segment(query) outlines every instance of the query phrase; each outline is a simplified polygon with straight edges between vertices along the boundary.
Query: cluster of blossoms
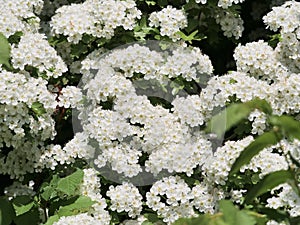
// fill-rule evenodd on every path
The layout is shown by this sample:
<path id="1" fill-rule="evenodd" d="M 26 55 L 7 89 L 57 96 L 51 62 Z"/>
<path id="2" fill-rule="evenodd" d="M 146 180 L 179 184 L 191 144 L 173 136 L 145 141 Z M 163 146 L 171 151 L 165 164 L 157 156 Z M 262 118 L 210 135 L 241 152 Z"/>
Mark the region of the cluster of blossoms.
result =
<path id="1" fill-rule="evenodd" d="M 177 32 L 184 28 L 188 25 L 186 16 L 183 10 L 179 10 L 171 6 L 167 6 L 167 7 L 158 12 L 154 12 L 150 14 L 149 21 L 150 21 L 149 25 L 152 27 L 160 27 L 160 34 L 163 36 L 167 36 L 171 38 L 175 41 L 180 39 L 180 35 Z"/>
<path id="2" fill-rule="evenodd" d="M 92 206 L 92 209 L 85 213 L 81 213 L 77 215 L 69 216 L 62 216 L 58 221 L 53 223 L 54 225 L 69 224 L 75 224 L 79 223 L 91 225 L 98 224 L 109 225 L 111 218 L 107 210 L 104 210 L 107 206 L 105 199 L 101 196 L 100 191 L 101 186 L 97 171 L 90 169 L 83 169 L 84 175 L 83 182 L 80 187 L 80 191 L 83 196 L 91 197 L 91 200 L 95 202 Z"/>
<path id="3" fill-rule="evenodd" d="M 163 217 L 164 222 L 170 224 L 176 220 L 181 217 L 191 217 L 195 215 L 193 208 L 193 205 L 189 202 L 193 197 L 191 190 L 184 180 L 177 176 L 171 176 L 162 179 L 153 184 L 150 190 L 146 195 L 147 200 L 146 202 L 149 207 L 155 211 L 157 211 L 158 215 Z M 164 203 L 161 201 L 163 197 L 166 198 L 166 202 Z"/>
<path id="4" fill-rule="evenodd" d="M 244 46 L 240 45 L 237 46 L 234 52 L 234 56 L 236 63 L 238 71 L 246 73 L 259 79 L 265 80 L 270 82 L 278 79 L 276 76 L 280 76 L 279 71 L 285 69 L 277 59 L 275 52 L 266 42 L 260 40 L 260 41 L 248 43 Z"/>
<path id="5" fill-rule="evenodd" d="M 128 212 L 129 217 L 133 217 L 133 218 L 141 214 L 142 208 L 142 195 L 141 195 L 136 187 L 130 183 L 124 183 L 121 185 L 119 185 L 115 187 L 114 186 L 110 186 L 110 187 L 106 194 L 111 200 L 111 204 L 110 208 L 114 211 L 120 212 L 124 211 Z"/>
<path id="6" fill-rule="evenodd" d="M 37 31 L 39 27 L 40 20 L 36 14 L 40 13 L 43 7 L 43 0 L 18 0 L 14 1 L 6 0 L 2 0 L 0 8 L 0 31 L 4 36 L 8 37 L 18 32 L 24 32 Z"/>
<path id="7" fill-rule="evenodd" d="M 69 42 L 78 43 L 82 38 L 84 34 L 91 35 L 95 37 L 109 39 L 114 36 L 114 32 L 117 27 L 122 27 L 126 30 L 132 30 L 136 22 L 135 20 L 140 18 L 141 12 L 136 7 L 135 1 L 131 0 L 122 1 L 118 0 L 103 0 L 99 1 L 95 0 L 88 0 L 80 4 L 73 4 L 60 7 L 56 12 L 56 13 L 51 19 L 51 27 L 54 35 L 62 35 L 67 36 Z"/>
<path id="8" fill-rule="evenodd" d="M 280 30 L 282 41 L 278 45 L 275 50 L 278 56 L 278 60 L 281 62 L 293 72 L 298 73 L 300 68 L 300 46 L 299 48 L 300 32 L 299 20 L 300 12 L 300 3 L 295 1 L 288 1 L 282 5 L 277 7 L 273 7 L 272 11 L 262 18 L 264 22 L 271 30 L 275 31 Z"/>
<path id="9" fill-rule="evenodd" d="M 227 10 L 220 10 L 214 15 L 217 23 L 220 24 L 221 28 L 221 29 L 226 37 L 234 37 L 235 39 L 239 39 L 242 35 L 243 30 L 244 31 L 243 21 L 240 16 L 241 15 L 235 15 L 234 13 L 226 11 Z"/>
<path id="10" fill-rule="evenodd" d="M 24 71 L 25 66 L 31 66 L 37 68 L 41 74 L 44 73 L 48 77 L 52 77 L 56 78 L 61 75 L 68 70 L 67 66 L 65 64 L 54 48 L 50 46 L 47 40 L 45 35 L 36 33 L 35 34 L 31 33 L 27 33 L 22 36 L 20 41 L 17 46 L 13 46 L 11 53 L 12 61 L 14 67 Z"/>
<path id="11" fill-rule="evenodd" d="M 300 215 L 300 199 L 299 195 L 295 192 L 291 186 L 287 184 L 283 184 L 278 186 L 272 190 L 273 194 L 276 192 L 275 196 L 271 197 L 272 198 L 267 199 L 267 206 L 274 209 L 284 208 L 292 217 L 296 217 Z"/>
<path id="12" fill-rule="evenodd" d="M 231 6 L 233 5 L 231 4 L 236 4 L 244 2 L 244 0 L 219 0 L 217 4 L 217 6 L 222 8 L 226 9 Z M 207 2 L 207 0 L 195 0 L 196 3 L 206 4 Z M 189 2 L 189 0 L 186 0 L 186 2 Z"/>
<path id="13" fill-rule="evenodd" d="M 194 168 L 203 163 L 207 155 L 211 154 L 211 145 L 201 134 L 194 137 L 184 119 L 179 121 L 177 115 L 160 106 L 153 106 L 145 96 L 134 93 L 140 91 L 138 80 L 132 77 L 136 74 L 142 74 L 144 80 L 148 80 L 149 87 L 152 80 L 156 80 L 161 84 L 169 81 L 168 76 L 172 78 L 181 76 L 189 80 L 195 79 L 200 80 L 202 76 L 206 76 L 212 73 L 212 67 L 208 57 L 202 54 L 199 49 L 183 47 L 171 48 L 170 55 L 155 51 L 145 46 L 134 45 L 123 49 L 117 49 L 99 60 L 97 56 L 88 60 L 89 64 L 84 61 L 86 74 L 91 80 L 86 79 L 84 87 L 87 91 L 87 97 L 90 101 L 90 107 L 79 108 L 84 132 L 89 139 L 97 141 L 97 157 L 94 163 L 98 168 L 102 168 L 108 163 L 114 171 L 123 174 L 127 177 L 133 177 L 143 170 L 139 164 L 138 160 L 145 153 L 149 154 L 149 158 L 145 163 L 145 170 L 155 175 L 165 169 L 171 172 L 185 172 L 191 175 Z M 112 110 L 104 109 L 96 105 L 114 97 L 114 104 Z M 94 69 L 100 69 L 93 78 L 87 70 L 89 65 Z M 188 74 L 188 68 L 180 62 L 182 57 L 186 58 L 191 72 Z M 172 71 L 167 71 L 167 68 L 172 68 Z M 91 60 L 98 61 L 94 64 Z M 189 57 L 192 62 L 188 62 Z"/>
<path id="14" fill-rule="evenodd" d="M 21 184 L 27 174 L 48 171 L 53 172 L 62 165 L 68 166 L 79 159 L 88 161 L 78 192 L 83 196 L 87 196 L 94 202 L 90 209 L 77 215 L 60 217 L 53 225 L 68 224 L 111 224 L 110 212 L 125 213 L 130 220 L 121 221 L 123 225 L 142 224 L 146 219 L 142 214 L 144 207 L 148 207 L 169 225 L 179 218 L 196 216 L 197 212 L 213 214 L 218 211 L 218 200 L 230 198 L 239 205 L 247 190 L 223 189 L 232 165 L 243 149 L 253 141 L 255 137 L 249 136 L 237 141 L 226 141 L 216 148 L 210 136 L 200 130 L 211 119 L 215 109 L 221 109 L 232 101 L 245 102 L 256 98 L 265 99 L 270 103 L 276 115 L 294 115 L 300 112 L 300 46 L 299 3 L 291 1 L 273 9 L 263 20 L 273 31 L 280 30 L 282 40 L 273 50 L 264 40 L 237 46 L 234 53 L 237 71 L 220 76 L 212 76 L 213 66 L 208 56 L 203 54 L 200 49 L 182 44 L 167 46 L 167 51 L 158 50 L 155 42 L 144 45 L 135 44 L 111 51 L 101 48 L 76 61 L 70 56 L 72 48 L 84 38 L 111 39 L 120 29 L 133 30 L 141 16 L 137 0 L 93 0 L 79 1 L 57 0 L 20 0 L 14 1 L 4 0 L 0 10 L 0 32 L 9 37 L 19 31 L 23 32 L 20 39 L 11 45 L 11 72 L 6 71 L 4 67 L 0 69 L 0 173 L 18 181 L 4 189 L 4 194 L 10 199 L 21 195 L 36 196 L 32 183 Z M 240 169 L 241 173 L 252 172 L 261 178 L 274 171 L 287 170 L 289 166 L 295 167 L 290 157 L 300 161 L 300 141 L 296 140 L 290 143 L 285 139 L 278 144 L 264 149 L 247 164 Z M 175 41 L 180 40 L 179 32 L 188 27 L 188 14 L 170 5 L 160 10 L 149 14 L 149 26 L 158 28 L 161 36 L 166 36 Z M 245 0 L 219 0 L 214 10 L 218 13 L 214 17 L 227 37 L 240 38 L 244 29 L 241 17 L 226 9 Z M 79 131 L 63 146 L 53 141 L 56 135 L 54 114 L 62 108 L 78 109 L 79 121 L 73 120 Z M 289 185 L 281 185 L 271 192 L 272 196 L 267 201 L 267 206 L 276 209 L 284 209 L 293 217 L 300 216 L 300 198 Z M 58 91 L 51 93 L 50 86 L 52 81 L 60 80 L 67 71 L 68 75 L 83 74 L 81 87 L 70 86 L 60 87 Z M 247 117 L 252 126 L 252 134 L 262 134 L 267 128 L 267 115 L 256 109 Z M 184 89 L 174 88 L 176 79 L 186 82 L 201 82 L 210 79 L 199 95 L 188 95 Z M 120 185 L 111 185 L 105 194 L 98 172 L 108 168 L 113 171 L 111 180 L 117 182 L 127 180 Z M 146 192 L 140 192 L 133 180 L 141 174 L 151 174 L 151 180 L 146 182 L 153 184 Z M 68 42 L 61 42 L 53 47 L 47 42 L 47 35 L 53 35 L 57 38 L 67 38 Z M 149 97 L 156 97 L 171 103 L 169 108 L 154 104 Z M 202 182 L 191 184 L 183 179 L 193 179 L 196 172 Z M 40 19 L 37 15 L 49 18 L 50 24 L 39 25 Z M 196 3 L 206 4 L 207 0 L 195 0 Z M 279 224 L 269 220 L 268 225 Z M 47 34 L 39 34 L 44 29 Z"/>
<path id="15" fill-rule="evenodd" d="M 5 188 L 4 193 L 10 199 L 14 198 L 18 196 L 26 196 L 24 195 L 30 196 L 34 196 L 36 193 L 33 189 L 34 182 L 32 181 L 30 181 L 28 185 L 25 185 L 17 181 L 16 180 L 13 184 Z"/>

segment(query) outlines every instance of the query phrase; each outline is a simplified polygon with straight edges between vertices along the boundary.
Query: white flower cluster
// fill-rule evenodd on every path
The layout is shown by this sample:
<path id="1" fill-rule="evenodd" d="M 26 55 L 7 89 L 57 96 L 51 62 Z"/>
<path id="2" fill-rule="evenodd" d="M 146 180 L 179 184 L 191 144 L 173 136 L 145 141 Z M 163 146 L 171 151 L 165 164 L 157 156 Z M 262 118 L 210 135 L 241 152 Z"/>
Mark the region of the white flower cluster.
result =
<path id="1" fill-rule="evenodd" d="M 202 75 L 209 76 L 212 72 L 212 66 L 207 56 L 203 56 L 200 50 L 196 48 L 185 48 L 181 46 L 171 49 L 170 55 L 155 51 L 145 46 L 135 45 L 116 50 L 99 59 L 98 53 L 82 62 L 84 66 L 83 70 L 89 79 L 83 78 L 85 83 L 83 88 L 87 93 L 87 98 L 92 105 L 79 109 L 84 131 L 88 138 L 97 141 L 97 157 L 94 163 L 98 168 L 102 168 L 108 163 L 113 170 L 128 177 L 136 176 L 142 169 L 138 162 L 139 158 L 145 153 L 150 154 L 145 163 L 146 171 L 156 174 L 165 169 L 171 172 L 185 172 L 191 176 L 195 167 L 202 164 L 207 155 L 211 154 L 211 145 L 201 134 L 197 138 L 193 138 L 185 119 L 179 120 L 176 113 L 172 113 L 160 106 L 153 106 L 145 95 L 136 95 L 136 90 L 140 90 L 137 79 L 133 78 L 136 74 L 140 74 L 150 87 L 151 81 L 156 80 L 162 84 L 170 78 L 181 76 L 188 80 L 201 79 Z M 114 99 L 112 110 L 104 109 L 96 105 L 109 99 Z M 191 58 L 190 70 L 194 73 L 187 75 L 188 68 L 180 62 L 182 58 L 180 54 L 185 58 Z M 99 69 L 95 77 L 91 76 L 88 68 Z M 171 71 L 166 71 L 166 64 L 170 68 L 177 68 Z M 182 115 L 182 111 L 177 114 Z"/>
<path id="2" fill-rule="evenodd" d="M 170 224 L 177 220 L 178 218 L 183 217 L 191 217 L 196 215 L 193 209 L 193 205 L 190 202 L 193 197 L 191 190 L 184 180 L 177 176 L 169 176 L 171 177 L 166 177 L 159 181 L 153 184 L 150 190 L 146 195 L 147 200 L 146 203 L 152 210 L 156 211 L 158 215 L 164 217 L 163 221 Z M 165 198 L 166 202 L 162 202 L 162 198 Z"/>
<path id="3" fill-rule="evenodd" d="M 242 36 L 242 32 L 244 31 L 243 21 L 240 16 L 241 15 L 232 14 L 234 13 L 224 10 L 220 10 L 214 15 L 217 23 L 220 24 L 221 28 L 221 29 L 226 37 L 235 37 L 233 38 L 238 39 Z"/>
<path id="4" fill-rule="evenodd" d="M 48 168 L 54 170 L 57 165 L 69 164 L 75 162 L 75 158 L 86 159 L 94 158 L 95 150 L 92 146 L 88 145 L 88 141 L 86 136 L 82 133 L 76 133 L 73 139 L 66 144 L 63 148 L 59 145 L 49 145 L 44 149 L 39 157 L 38 161 L 35 166 L 37 171 L 41 171 L 44 168 Z"/>
<path id="5" fill-rule="evenodd" d="M 139 192 L 139 191 L 135 186 L 130 183 L 125 182 L 121 185 L 115 186 L 117 187 L 111 186 L 110 185 L 109 189 L 106 194 L 111 200 L 111 204 L 110 209 L 119 213 L 124 211 L 128 213 L 129 217 L 135 218 L 136 217 L 141 214 L 142 208 L 142 196 Z"/>
<path id="6" fill-rule="evenodd" d="M 248 43 L 244 46 L 239 44 L 236 48 L 233 55 L 236 62 L 237 67 L 237 71 L 243 72 L 255 77 L 258 79 L 266 80 L 270 82 L 276 80 L 279 75 L 280 71 L 278 70 L 283 69 L 281 65 L 277 59 L 275 51 L 264 41 L 260 40 L 260 41 Z"/>
<path id="7" fill-rule="evenodd" d="M 160 27 L 160 33 L 162 36 L 166 36 L 170 37 L 173 41 L 179 40 L 180 36 L 177 32 L 184 28 L 188 25 L 187 19 L 184 11 L 183 10 L 179 10 L 169 5 L 158 12 L 154 12 L 150 14 L 149 21 L 150 21 L 149 25 L 152 27 Z"/>
<path id="8" fill-rule="evenodd" d="M 101 38 L 110 39 L 114 34 L 114 30 L 118 27 L 122 27 L 126 30 L 132 30 L 135 24 L 135 20 L 141 18 L 141 12 L 136 7 L 135 1 L 131 0 L 122 1 L 118 0 L 88 0 L 80 4 L 73 4 L 61 7 L 57 10 L 55 15 L 51 18 L 51 26 L 53 34 L 67 36 L 69 42 L 77 43 L 81 40 L 83 35 L 86 34 Z"/>
<path id="9" fill-rule="evenodd" d="M 60 107 L 71 108 L 69 107 L 73 108 L 80 107 L 80 106 L 82 99 L 82 93 L 80 89 L 76 87 L 72 86 L 67 86 L 61 90 L 60 95 L 58 96 L 58 100 L 59 100 L 58 104 Z"/>
<path id="10" fill-rule="evenodd" d="M 25 185 L 17 181 L 16 181 L 11 185 L 9 186 L 4 189 L 4 194 L 10 199 L 12 199 L 18 196 L 23 196 L 25 195 L 30 196 L 34 196 L 36 193 L 33 189 L 34 182 L 32 181 L 30 181 L 28 185 Z"/>
<path id="11" fill-rule="evenodd" d="M 0 8 L 0 33 L 7 37 L 7 38 L 17 32 L 27 32 L 31 31 L 33 32 L 38 30 L 39 26 L 40 19 L 34 14 L 40 12 L 43 6 L 43 0 L 17 0 L 13 1 L 9 0 L 2 0 Z"/>
<path id="12" fill-rule="evenodd" d="M 233 5 L 231 4 L 236 4 L 244 2 L 246 0 L 219 0 L 217 6 L 222 8 L 226 9 L 231 6 Z M 207 2 L 207 0 L 195 0 L 196 3 L 206 4 Z M 189 1 L 190 0 L 186 0 L 187 4 Z"/>
<path id="13" fill-rule="evenodd" d="M 110 224 L 108 223 L 103 223 L 103 222 L 98 220 L 92 216 L 87 213 L 80 213 L 80 214 L 69 216 L 63 216 L 57 221 L 52 224 L 55 225 L 72 225 L 76 224 L 93 225 L 97 225 Z"/>
<path id="14" fill-rule="evenodd" d="M 83 195 L 86 196 L 90 197 L 92 201 L 96 202 L 92 205 L 92 209 L 89 210 L 88 215 L 93 222 L 94 220 L 94 224 L 108 225 L 110 222 L 111 218 L 108 211 L 104 209 L 107 207 L 107 206 L 105 198 L 104 199 L 100 193 L 100 190 L 101 186 L 97 171 L 91 168 L 83 170 L 84 174 L 83 182 L 81 185 L 81 190 L 80 190 Z"/>
<path id="15" fill-rule="evenodd" d="M 0 142 L 1 152 L 7 152 L 7 147 L 12 149 L 0 159 L 1 163 L 1 174 L 8 174 L 13 178 L 22 179 L 22 176 L 29 172 L 33 172 L 34 165 L 37 159 L 35 156 L 39 154 L 40 142 L 45 140 L 54 139 L 56 133 L 54 125 L 55 125 L 52 115 L 56 106 L 55 94 L 54 96 L 47 90 L 46 81 L 40 78 L 37 79 L 29 76 L 27 73 L 13 73 L 4 71 L 0 71 L 0 80 L 2 84 L 0 88 L 0 98 L 1 105 L 0 107 L 1 123 Z M 42 116 L 36 115 L 36 111 L 40 111 L 42 112 Z M 33 142 L 31 138 L 37 140 Z"/>
<path id="16" fill-rule="evenodd" d="M 193 200 L 192 203 L 200 212 L 214 214 L 217 210 L 217 202 L 225 197 L 223 191 L 212 186 L 212 184 L 211 184 L 203 182 L 202 183 L 195 185 L 192 189 Z"/>
<path id="17" fill-rule="evenodd" d="M 265 113 L 262 112 L 257 109 L 250 113 L 250 114 L 248 118 L 252 123 L 252 128 L 251 132 L 252 134 L 256 134 L 261 135 L 264 131 L 266 128 L 266 121 L 267 117 L 266 117 Z"/>
<path id="18" fill-rule="evenodd" d="M 260 171 L 259 176 L 261 178 L 262 178 L 266 175 L 272 172 L 274 172 L 280 170 L 287 170 L 288 168 L 288 164 L 286 160 L 285 156 L 282 155 L 278 153 L 274 153 L 273 150 L 277 148 L 278 150 L 278 146 L 276 145 L 265 149 L 251 159 L 250 163 L 244 166 L 239 171 L 243 172 L 247 169 L 256 172 Z"/>
<path id="19" fill-rule="evenodd" d="M 249 136 L 239 141 L 229 141 L 225 142 L 223 146 L 218 148 L 217 149 L 212 156 L 205 161 L 205 163 L 202 168 L 204 176 L 207 181 L 207 183 L 213 184 L 214 183 L 218 185 L 225 185 L 228 175 L 230 171 L 231 167 L 240 154 L 244 149 L 246 147 L 253 141 L 253 136 Z"/>
<path id="20" fill-rule="evenodd" d="M 218 3 L 218 7 L 220 7 L 226 9 L 231 6 L 232 6 L 233 3 L 236 4 L 244 2 L 246 0 L 219 0 Z"/>
<path id="21" fill-rule="evenodd" d="M 274 209 L 283 208 L 289 213 L 291 217 L 296 217 L 300 215 L 300 198 L 299 196 L 293 189 L 289 184 L 282 184 L 273 189 L 272 192 L 279 192 L 279 193 L 272 197 L 268 199 L 267 200 L 268 204 L 266 206 Z"/>
<path id="22" fill-rule="evenodd" d="M 282 5 L 277 7 L 273 7 L 271 12 L 270 12 L 265 16 L 263 18 L 264 23 L 267 24 L 267 27 L 274 31 L 280 30 L 282 40 L 276 48 L 279 56 L 279 60 L 293 72 L 299 73 L 300 69 L 300 27 L 299 23 L 300 19 L 299 20 L 300 14 L 300 3 L 295 1 L 287 1 Z"/>
<path id="23" fill-rule="evenodd" d="M 25 66 L 31 66 L 37 68 L 41 74 L 42 73 L 45 72 L 47 77 L 52 77 L 56 78 L 61 75 L 69 69 L 67 67 L 54 48 L 50 46 L 47 40 L 45 35 L 36 33 L 36 34 L 31 33 L 27 33 L 22 36 L 20 41 L 18 45 L 13 47 L 11 51 L 12 62 L 14 67 L 19 69 L 24 70 Z"/>

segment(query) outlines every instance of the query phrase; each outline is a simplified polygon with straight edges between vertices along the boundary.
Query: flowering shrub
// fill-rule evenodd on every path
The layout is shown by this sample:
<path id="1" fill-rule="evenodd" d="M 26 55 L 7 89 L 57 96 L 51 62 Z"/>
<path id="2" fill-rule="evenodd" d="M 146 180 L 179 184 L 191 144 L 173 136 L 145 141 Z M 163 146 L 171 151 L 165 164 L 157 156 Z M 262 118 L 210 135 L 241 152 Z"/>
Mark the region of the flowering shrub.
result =
<path id="1" fill-rule="evenodd" d="M 295 225 L 300 223 L 300 5 L 297 1 L 192 0 L 3 0 L 0 9 L 0 165 L 0 225 L 121 224 L 126 225 L 177 224 L 272 225 Z"/>

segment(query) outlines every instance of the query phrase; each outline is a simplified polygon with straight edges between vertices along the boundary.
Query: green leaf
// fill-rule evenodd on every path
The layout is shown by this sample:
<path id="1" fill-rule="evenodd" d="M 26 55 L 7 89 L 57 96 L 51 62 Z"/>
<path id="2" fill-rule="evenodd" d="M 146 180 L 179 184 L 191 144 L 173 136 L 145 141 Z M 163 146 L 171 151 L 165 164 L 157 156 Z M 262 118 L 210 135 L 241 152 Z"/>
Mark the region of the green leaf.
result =
<path id="1" fill-rule="evenodd" d="M 59 220 L 60 217 L 58 215 L 54 215 L 50 217 L 49 217 L 47 221 L 44 225 L 51 225 Z"/>
<path id="2" fill-rule="evenodd" d="M 46 113 L 46 111 L 42 103 L 37 102 L 33 102 L 35 103 L 32 103 L 31 108 L 34 113 L 38 116 L 40 116 Z"/>
<path id="3" fill-rule="evenodd" d="M 82 170 L 78 169 L 77 170 L 77 171 L 70 175 L 64 178 L 61 178 L 58 182 L 57 186 L 57 190 L 58 190 L 70 196 L 75 194 L 78 187 L 79 187 L 83 180 L 84 173 Z"/>
<path id="4" fill-rule="evenodd" d="M 158 0 L 158 5 L 162 7 L 169 5 L 168 4 L 168 0 Z"/>
<path id="5" fill-rule="evenodd" d="M 225 132 L 229 130 L 236 125 L 241 121 L 246 118 L 247 118 L 251 111 L 249 107 L 244 104 L 231 104 L 231 105 L 217 114 L 217 115 L 213 116 L 211 120 L 209 121 L 205 130 L 208 132 L 214 133 L 216 134 L 218 138 L 222 138 L 224 136 Z"/>
<path id="6" fill-rule="evenodd" d="M 56 190 L 58 182 L 61 179 L 56 175 L 55 174 L 52 178 L 52 179 L 49 184 L 43 187 L 42 190 L 41 197 L 45 200 L 47 201 L 57 196 L 57 192 Z"/>
<path id="7" fill-rule="evenodd" d="M 40 219 L 40 215 L 38 210 L 35 206 L 34 208 L 31 208 L 30 211 L 27 212 L 19 216 L 14 218 L 14 221 L 16 225 L 28 225 L 39 224 Z"/>
<path id="8" fill-rule="evenodd" d="M 34 205 L 34 201 L 32 200 L 30 196 L 19 196 L 15 198 L 14 198 L 12 202 L 16 213 L 16 216 L 22 215 L 22 214 L 26 213 L 32 209 Z"/>
<path id="9" fill-rule="evenodd" d="M 89 197 L 85 196 L 80 196 L 75 202 L 69 205 L 60 207 L 57 213 L 61 218 L 61 216 L 65 216 L 76 215 L 76 214 L 88 211 L 90 208 L 95 202 L 90 199 Z"/>
<path id="10" fill-rule="evenodd" d="M 274 131 L 268 131 L 270 132 L 266 132 L 259 136 L 244 149 L 234 163 L 229 174 L 229 176 L 231 176 L 235 173 L 239 171 L 240 168 L 244 165 L 248 164 L 255 155 L 256 155 L 262 150 L 267 147 L 274 145 L 279 142 L 281 138 L 277 137 L 280 135 Z"/>
<path id="11" fill-rule="evenodd" d="M 229 105 L 228 107 L 217 114 L 209 121 L 205 130 L 207 132 L 215 133 L 216 134 L 218 138 L 222 138 L 224 136 L 225 132 L 229 130 L 233 127 L 240 123 L 244 118 L 245 120 L 254 109 L 258 109 L 267 114 L 271 114 L 272 112 L 271 106 L 265 100 L 261 100 L 261 99 L 256 98 L 251 101 L 244 103 L 237 103 Z"/>
<path id="12" fill-rule="evenodd" d="M 276 115 L 269 117 L 269 122 L 274 126 L 278 126 L 283 132 L 284 135 L 290 139 L 292 139 L 296 138 L 300 140 L 300 121 L 295 120 L 293 117 L 284 115 L 280 116 L 274 116 Z"/>
<path id="13" fill-rule="evenodd" d="M 0 199 L 0 224 L 3 225 L 10 225 L 12 221 L 15 216 L 15 214 L 14 209 L 12 205 L 5 197 L 1 196 Z"/>
<path id="14" fill-rule="evenodd" d="M 247 213 L 236 208 L 231 201 L 225 200 L 221 200 L 219 203 L 221 213 L 222 211 L 223 213 L 223 217 L 226 224 L 231 225 L 242 225 L 240 224 L 247 225 L 252 225 L 256 224 L 256 222 L 255 218 L 247 214 Z"/>
<path id="15" fill-rule="evenodd" d="M 9 61 L 10 59 L 10 52 L 11 48 L 7 39 L 1 32 L 0 35 L 0 64 L 2 64 L 10 68 L 11 66 Z"/>
<path id="16" fill-rule="evenodd" d="M 245 202 L 248 203 L 249 203 L 255 198 L 271 190 L 279 185 L 283 183 L 289 182 L 289 180 L 293 180 L 294 178 L 293 174 L 291 171 L 285 170 L 280 170 L 282 171 L 277 171 L 269 174 L 264 177 L 260 182 L 250 189 L 245 198 Z"/>

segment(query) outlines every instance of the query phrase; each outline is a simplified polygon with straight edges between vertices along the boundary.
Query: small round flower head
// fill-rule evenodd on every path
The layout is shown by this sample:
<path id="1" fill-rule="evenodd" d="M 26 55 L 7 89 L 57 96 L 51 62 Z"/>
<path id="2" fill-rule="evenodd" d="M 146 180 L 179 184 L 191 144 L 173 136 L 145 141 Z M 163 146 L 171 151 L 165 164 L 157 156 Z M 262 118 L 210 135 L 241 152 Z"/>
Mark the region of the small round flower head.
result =
<path id="1" fill-rule="evenodd" d="M 135 218 L 137 216 L 141 213 L 142 209 L 142 195 L 141 195 L 136 187 L 130 183 L 125 182 L 121 185 L 115 186 L 117 187 L 111 186 L 110 185 L 109 189 L 106 194 L 111 200 L 111 204 L 110 209 L 119 213 L 124 211 L 128 213 L 129 217 Z"/>
<path id="2" fill-rule="evenodd" d="M 228 11 L 224 10 L 219 10 L 215 15 L 216 22 L 221 25 L 221 30 L 223 31 L 224 35 L 225 36 L 230 38 L 233 37 L 236 39 L 239 39 L 242 35 L 243 29 L 244 31 L 243 21 L 240 16 L 241 15 L 236 15 Z"/>
<path id="3" fill-rule="evenodd" d="M 199 184 L 195 185 L 192 189 L 193 200 L 192 203 L 195 207 L 198 210 L 203 213 L 207 213 L 214 214 L 217 210 L 217 203 L 219 200 L 224 198 L 224 194 L 223 191 L 213 187 L 212 185 L 207 183 L 203 181 Z"/>
<path id="4" fill-rule="evenodd" d="M 78 43 L 84 34 L 88 34 L 100 38 L 110 39 L 114 34 L 114 30 L 118 27 L 122 27 L 126 30 L 132 30 L 135 24 L 135 20 L 141 16 L 141 12 L 136 7 L 135 1 L 131 0 L 122 1 L 118 0 L 88 0 L 83 3 L 67 5 L 60 7 L 52 18 L 51 21 L 52 32 L 56 35 L 62 35 L 67 36 L 69 42 Z"/>
<path id="5" fill-rule="evenodd" d="M 234 56 L 237 66 L 237 70 L 243 72 L 248 73 L 252 76 L 256 77 L 257 79 L 261 79 L 266 80 L 270 82 L 275 80 L 279 74 L 279 69 L 283 69 L 276 57 L 276 54 L 272 48 L 264 41 L 261 40 L 256 42 L 248 43 L 244 46 L 240 45 L 236 48 L 234 52 Z"/>
<path id="6" fill-rule="evenodd" d="M 185 14 L 183 10 L 179 10 L 169 5 L 165 8 L 158 12 L 154 12 L 150 14 L 149 21 L 150 21 L 149 25 L 153 27 L 160 27 L 160 32 L 162 36 L 166 36 L 170 37 L 173 41 L 179 40 L 180 39 L 180 35 L 176 33 L 187 26 L 187 19 Z"/>
<path id="7" fill-rule="evenodd" d="M 170 224 L 177 220 L 178 218 L 183 217 L 191 217 L 195 215 L 193 208 L 193 205 L 189 202 L 193 197 L 191 190 L 185 182 L 184 180 L 177 176 L 169 176 L 171 177 L 166 177 L 161 180 L 154 183 L 149 192 L 146 193 L 146 197 L 147 199 L 146 203 L 152 210 L 156 211 L 159 216 L 163 217 L 163 221 Z M 161 201 L 163 197 L 166 199 L 165 203 Z"/>
<path id="8" fill-rule="evenodd" d="M 300 3 L 295 1 L 287 1 L 282 5 L 277 7 L 273 7 L 271 12 L 269 12 L 266 16 L 262 17 L 264 22 L 270 30 L 276 31 L 279 29 L 281 36 L 282 41 L 278 44 L 275 50 L 277 53 L 278 60 L 284 64 L 288 68 L 293 72 L 299 73 L 300 69 L 300 49 L 299 51 L 300 29 L 299 21 L 300 13 Z"/>
<path id="9" fill-rule="evenodd" d="M 30 32 L 30 31 L 34 32 L 38 31 L 40 19 L 34 14 L 40 12 L 43 6 L 43 0 L 17 0 L 13 1 L 9 0 L 2 0 L 0 8 L 0 33 L 7 37 L 7 38 L 17 32 Z"/>
<path id="10" fill-rule="evenodd" d="M 109 221 L 103 221 L 99 220 L 91 215 L 90 215 L 87 213 L 83 213 L 79 214 L 70 216 L 64 216 L 60 217 L 58 221 L 53 223 L 53 225 L 72 225 L 76 224 L 93 225 L 106 225 L 110 224 Z"/>
<path id="11" fill-rule="evenodd" d="M 219 0 L 218 3 L 218 7 L 220 7 L 226 9 L 231 6 L 232 6 L 233 3 L 236 4 L 244 2 L 246 0 Z"/>
<path id="12" fill-rule="evenodd" d="M 274 31 L 276 31 L 280 28 L 281 29 L 281 33 L 288 33 L 293 32 L 299 27 L 300 3 L 295 1 L 286 1 L 283 5 L 275 7 L 273 7 L 271 12 L 270 12 L 265 16 L 263 18 L 264 23 L 267 24 L 267 27 Z"/>
<path id="13" fill-rule="evenodd" d="M 266 206 L 274 209 L 283 208 L 289 213 L 291 217 L 296 217 L 300 215 L 300 198 L 299 196 L 293 189 L 289 184 L 283 184 L 278 186 L 271 191 L 272 192 L 276 191 L 277 193 L 272 197 L 266 200 L 268 204 Z"/>
<path id="14" fill-rule="evenodd" d="M 13 47 L 11 51 L 12 61 L 13 66 L 19 69 L 24 70 L 25 66 L 32 66 L 38 68 L 40 73 L 44 73 L 48 77 L 52 77 L 56 78 L 62 75 L 62 73 L 66 72 L 67 68 L 65 64 L 53 47 L 51 47 L 46 39 L 46 35 L 40 34 L 27 33 L 22 36 L 20 41 L 18 45 Z"/>
<path id="15" fill-rule="evenodd" d="M 82 93 L 80 89 L 76 87 L 72 86 L 68 86 L 62 89 L 58 98 L 59 101 L 58 104 L 61 107 L 70 108 L 68 107 L 75 108 L 79 106 L 81 101 L 82 101 Z"/>

